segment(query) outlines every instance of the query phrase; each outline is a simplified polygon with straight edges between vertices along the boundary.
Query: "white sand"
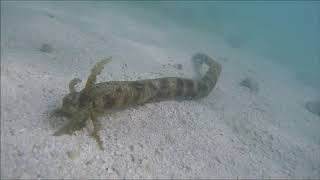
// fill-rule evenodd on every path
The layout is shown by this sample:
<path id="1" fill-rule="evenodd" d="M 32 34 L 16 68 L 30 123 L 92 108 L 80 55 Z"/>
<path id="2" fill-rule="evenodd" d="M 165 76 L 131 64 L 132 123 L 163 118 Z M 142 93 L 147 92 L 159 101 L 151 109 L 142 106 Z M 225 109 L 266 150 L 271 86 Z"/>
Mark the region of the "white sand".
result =
<path id="1" fill-rule="evenodd" d="M 320 178 L 320 118 L 304 109 L 304 102 L 320 97 L 315 90 L 298 84 L 291 72 L 272 64 L 266 59 L 231 48 L 221 39 L 196 33 L 167 21 L 162 28 L 145 23 L 141 20 L 131 17 L 124 9 L 111 7 L 97 8 L 95 2 L 82 5 L 74 4 L 29 2 L 19 3 L 1 2 L 1 178 L 238 178 Z M 117 80 L 129 80 L 168 76 L 193 77 L 192 65 L 190 59 L 191 55 L 199 51 L 207 53 L 222 63 L 223 71 L 216 88 L 207 98 L 197 101 L 179 102 L 169 101 L 135 107 L 100 118 L 103 126 L 100 134 L 103 139 L 105 151 L 99 151 L 95 141 L 89 137 L 88 128 L 78 132 L 73 136 L 51 136 L 61 123 L 58 119 L 48 117 L 48 112 L 61 105 L 62 98 L 68 91 L 67 85 L 70 79 L 78 77 L 85 81 L 92 66 L 99 58 L 113 56 L 113 62 L 107 65 L 99 79 L 100 81 Z M 239 86 L 239 82 L 249 76 L 259 81 L 259 93 L 252 93 L 246 88 Z M 38 51 L 43 43 L 51 44 L 55 50 L 51 54 Z M 179 70 L 168 64 L 183 64 L 183 69 Z"/>

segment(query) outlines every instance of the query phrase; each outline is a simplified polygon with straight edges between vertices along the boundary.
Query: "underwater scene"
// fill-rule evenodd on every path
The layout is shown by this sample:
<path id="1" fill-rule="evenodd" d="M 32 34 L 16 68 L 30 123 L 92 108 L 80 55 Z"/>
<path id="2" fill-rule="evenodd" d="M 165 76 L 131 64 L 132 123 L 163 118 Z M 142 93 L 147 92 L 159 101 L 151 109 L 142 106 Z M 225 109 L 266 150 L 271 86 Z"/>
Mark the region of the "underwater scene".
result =
<path id="1" fill-rule="evenodd" d="M 1 179 L 162 179 L 269 178 L 298 179 L 303 178 L 320 179 L 320 1 L 1 1 Z"/>

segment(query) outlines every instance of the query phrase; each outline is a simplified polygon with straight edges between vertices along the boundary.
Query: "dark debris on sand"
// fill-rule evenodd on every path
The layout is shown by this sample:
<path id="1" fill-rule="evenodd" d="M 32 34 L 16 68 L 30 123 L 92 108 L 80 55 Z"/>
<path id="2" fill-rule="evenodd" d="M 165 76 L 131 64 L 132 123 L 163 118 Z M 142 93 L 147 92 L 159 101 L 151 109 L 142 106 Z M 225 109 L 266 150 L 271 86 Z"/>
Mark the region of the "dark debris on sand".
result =
<path id="1" fill-rule="evenodd" d="M 310 112 L 319 116 L 320 116 L 320 101 L 311 101 L 313 102 L 308 102 L 305 104 L 305 108 Z"/>
<path id="2" fill-rule="evenodd" d="M 43 44 L 42 44 L 39 50 L 42 52 L 46 53 L 50 53 L 54 51 L 54 47 L 53 49 L 52 45 L 45 43 Z"/>
<path id="3" fill-rule="evenodd" d="M 249 77 L 246 78 L 240 82 L 240 86 L 246 87 L 247 88 L 252 92 L 258 93 L 257 92 L 259 91 L 259 87 L 258 82 L 251 78 L 247 78 Z"/>

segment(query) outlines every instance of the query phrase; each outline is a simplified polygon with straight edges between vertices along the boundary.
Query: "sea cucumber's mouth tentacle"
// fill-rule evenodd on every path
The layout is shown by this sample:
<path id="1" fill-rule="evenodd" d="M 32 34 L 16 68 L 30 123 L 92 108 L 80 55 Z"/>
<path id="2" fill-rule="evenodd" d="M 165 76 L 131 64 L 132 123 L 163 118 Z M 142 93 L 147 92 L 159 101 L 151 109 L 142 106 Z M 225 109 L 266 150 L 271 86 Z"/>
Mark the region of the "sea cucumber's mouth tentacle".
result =
<path id="1" fill-rule="evenodd" d="M 75 119 L 73 119 L 64 126 L 54 133 L 53 136 L 60 136 L 65 134 L 69 134 L 70 135 L 76 131 L 81 130 L 85 125 L 85 121 L 79 121 Z"/>
<path id="2" fill-rule="evenodd" d="M 91 72 L 88 78 L 85 86 L 85 90 L 88 90 L 92 88 L 96 82 L 96 77 L 102 73 L 100 72 L 104 69 L 104 65 L 110 62 L 111 62 L 112 58 L 111 55 L 110 57 L 102 59 L 102 60 L 95 64 L 95 65 L 91 70 Z"/>
<path id="3" fill-rule="evenodd" d="M 76 92 L 75 85 L 81 82 L 82 81 L 78 78 L 76 78 L 72 79 L 69 83 L 69 89 L 70 93 L 72 93 Z"/>

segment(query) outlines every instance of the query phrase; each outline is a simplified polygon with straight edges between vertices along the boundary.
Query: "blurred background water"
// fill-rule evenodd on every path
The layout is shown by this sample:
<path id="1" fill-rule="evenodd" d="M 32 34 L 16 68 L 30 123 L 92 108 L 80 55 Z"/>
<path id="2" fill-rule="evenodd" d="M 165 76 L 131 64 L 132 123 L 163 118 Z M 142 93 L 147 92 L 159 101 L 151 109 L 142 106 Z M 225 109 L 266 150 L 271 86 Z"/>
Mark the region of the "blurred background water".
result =
<path id="1" fill-rule="evenodd" d="M 192 1 L 173 1 L 175 2 L 163 1 L 155 2 L 151 2 L 127 2 L 113 3 L 119 7 L 128 7 L 128 12 L 140 19 L 148 20 L 150 24 L 157 26 L 165 26 L 172 22 L 204 34 L 209 38 L 212 35 L 223 37 L 233 48 L 240 48 L 245 51 L 265 57 L 275 62 L 275 65 L 283 66 L 290 70 L 296 74 L 296 79 L 305 85 L 312 86 L 320 89 L 319 79 L 320 75 L 320 1 L 284 1 L 280 2 L 274 1 L 204 1 L 200 2 Z M 102 4 L 98 2 L 92 2 L 101 7 Z"/>
<path id="2" fill-rule="evenodd" d="M 147 24 L 155 29 L 174 28 L 173 26 L 185 27 L 187 31 L 192 31 L 196 32 L 209 40 L 213 36 L 223 38 L 231 47 L 254 54 L 265 57 L 273 62 L 277 65 L 284 67 L 295 73 L 296 79 L 304 85 L 311 86 L 320 89 L 319 79 L 320 75 L 320 2 L 316 1 L 226 1 L 122 1 L 118 2 L 108 1 L 82 1 L 77 3 L 73 2 L 46 1 L 61 10 L 65 8 L 66 12 L 73 8 L 75 13 L 85 14 L 89 17 L 99 11 L 117 11 L 121 13 L 129 14 L 132 18 Z M 174 34 L 172 38 L 176 38 L 176 42 L 183 41 L 187 35 L 183 32 Z M 145 38 L 143 33 L 137 33 L 137 39 L 149 41 L 152 37 Z M 122 36 L 129 36 L 125 32 Z M 33 4 L 40 4 L 39 1 Z M 130 37 L 134 37 L 133 32 Z"/>

